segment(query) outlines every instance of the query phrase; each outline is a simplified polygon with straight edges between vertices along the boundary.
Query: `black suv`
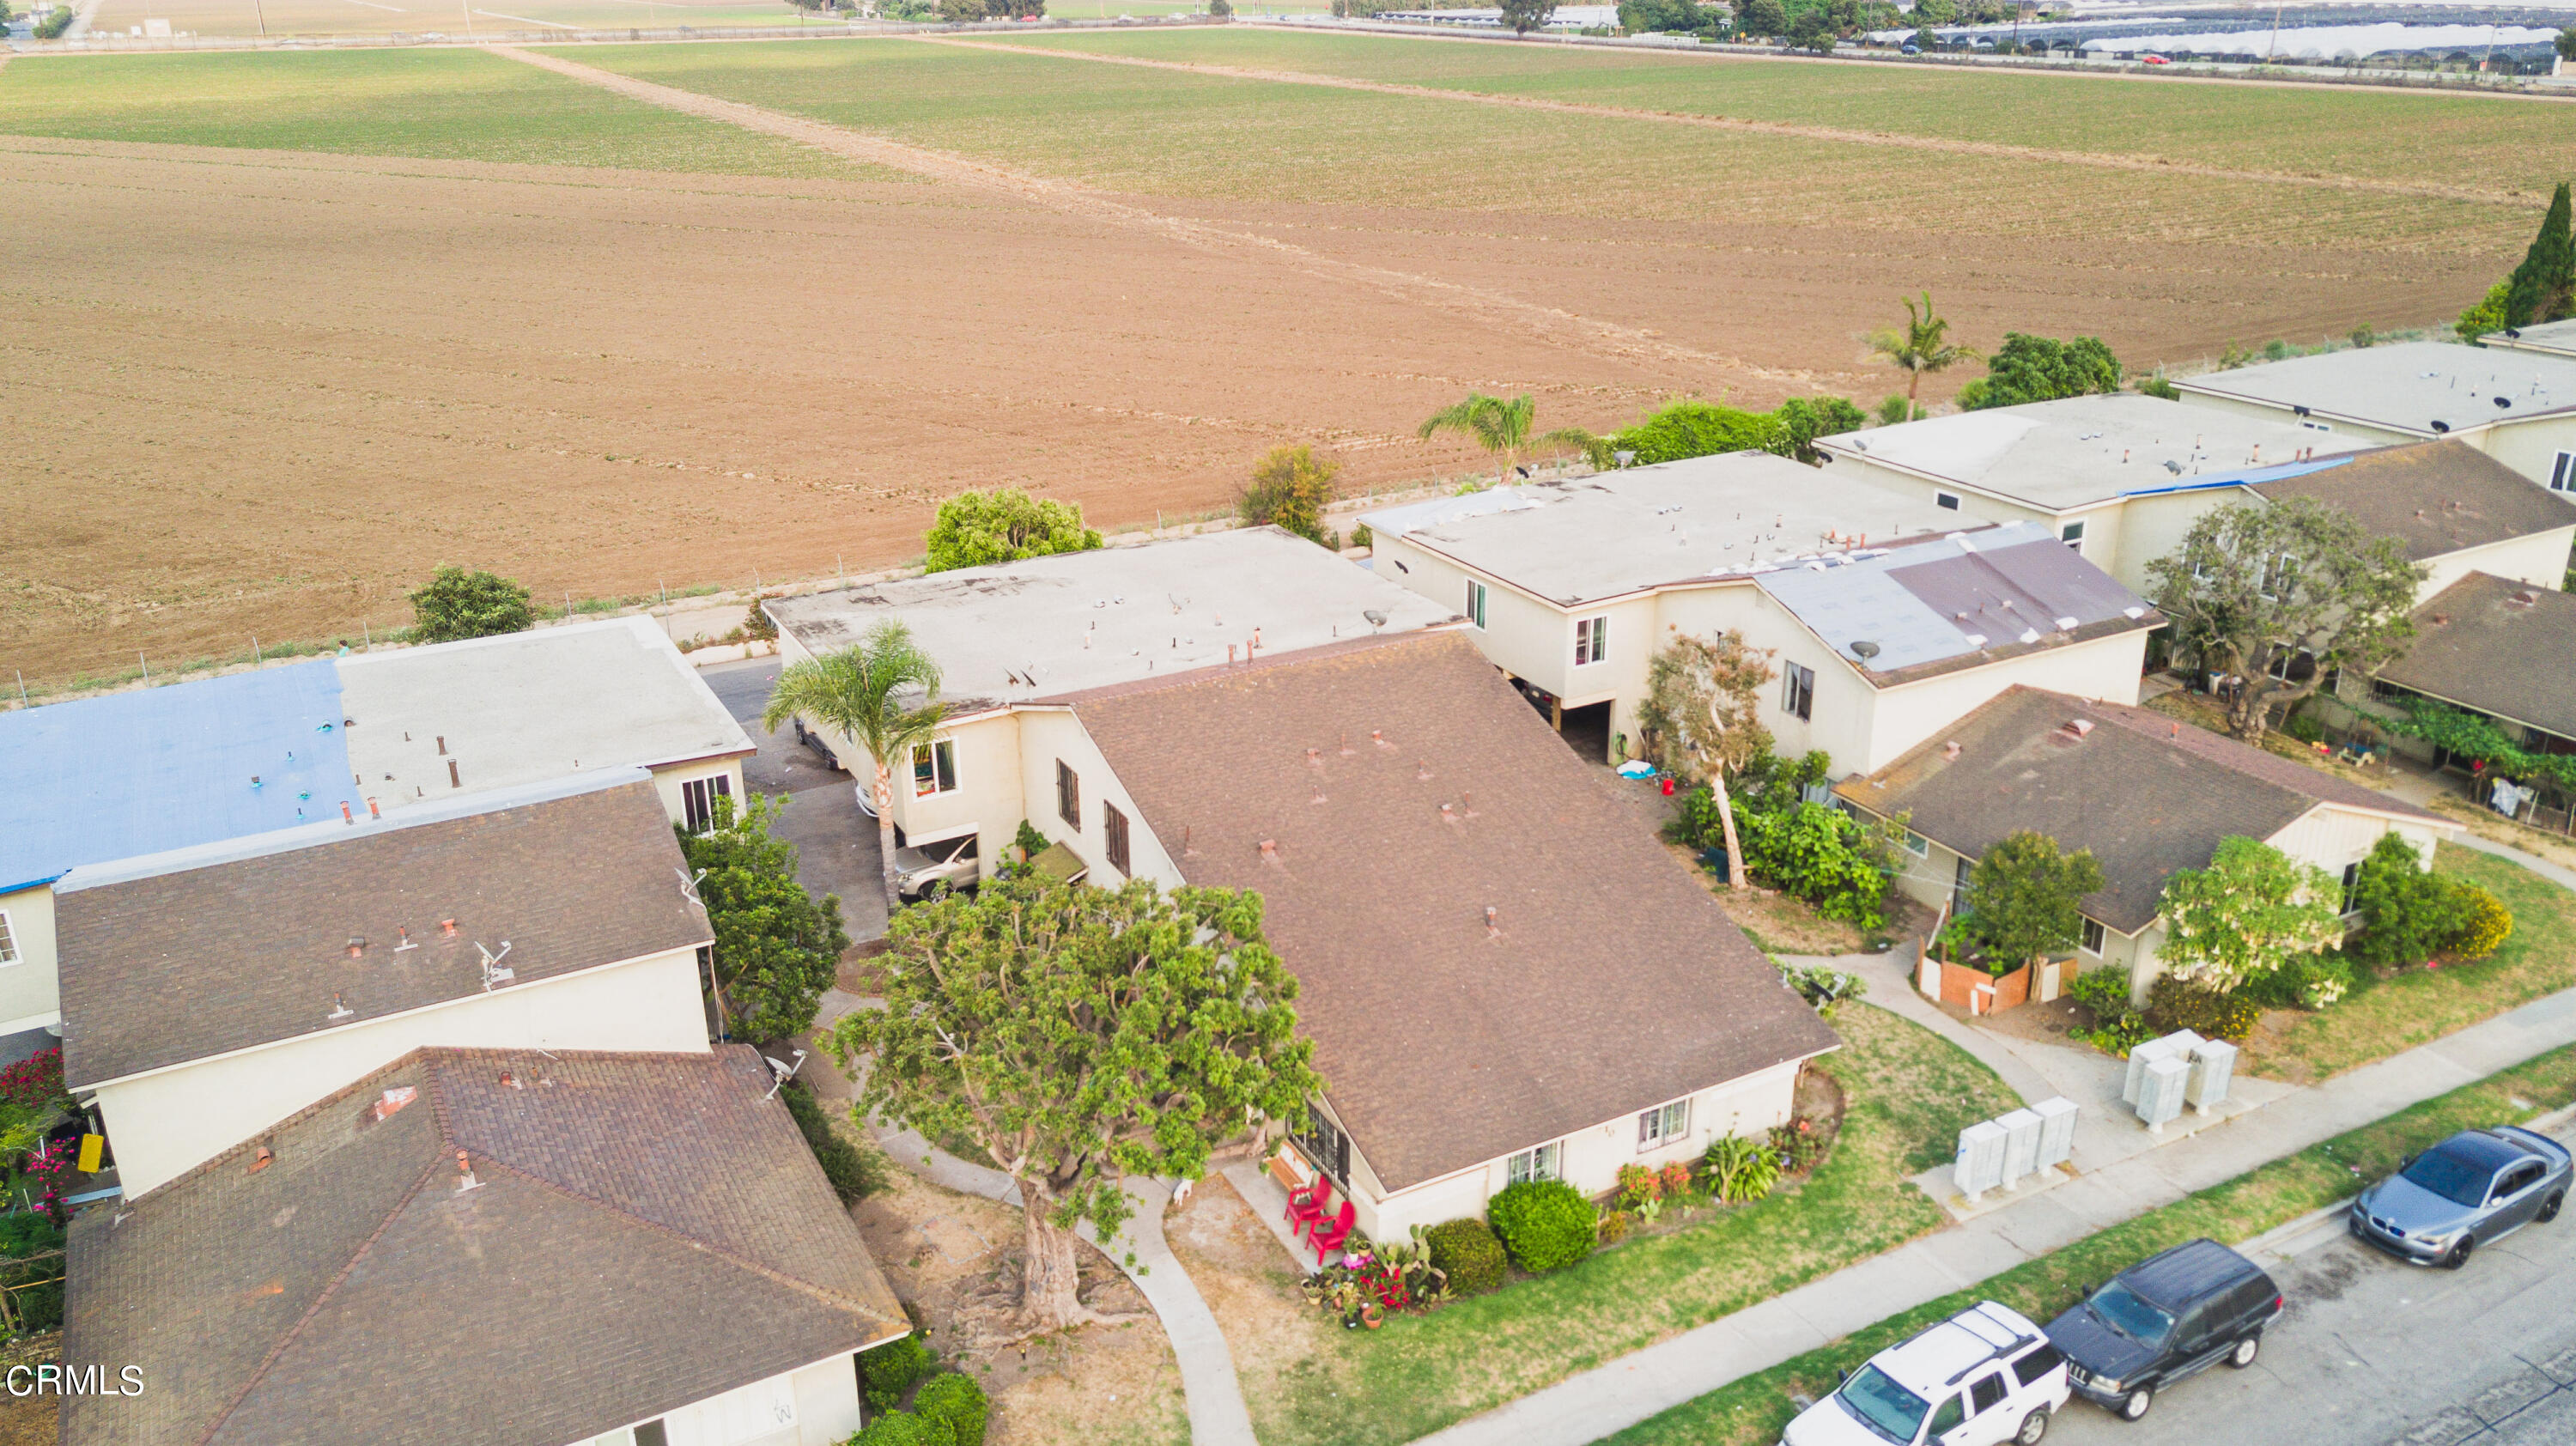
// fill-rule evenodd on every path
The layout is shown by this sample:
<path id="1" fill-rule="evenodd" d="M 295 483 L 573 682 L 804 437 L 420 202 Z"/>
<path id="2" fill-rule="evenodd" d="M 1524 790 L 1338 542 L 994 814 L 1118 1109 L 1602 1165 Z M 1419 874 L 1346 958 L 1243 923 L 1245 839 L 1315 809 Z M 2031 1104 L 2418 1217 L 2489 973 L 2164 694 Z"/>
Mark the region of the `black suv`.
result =
<path id="1" fill-rule="evenodd" d="M 2046 1327 L 2048 1339 L 2069 1360 L 2069 1382 L 2075 1392 L 2133 1422 L 2147 1414 L 2156 1392 L 2223 1359 L 2238 1369 L 2254 1363 L 2262 1330 L 2283 1310 L 2282 1294 L 2266 1272 L 2229 1248 L 2206 1238 L 2175 1247 L 2128 1269 Z"/>

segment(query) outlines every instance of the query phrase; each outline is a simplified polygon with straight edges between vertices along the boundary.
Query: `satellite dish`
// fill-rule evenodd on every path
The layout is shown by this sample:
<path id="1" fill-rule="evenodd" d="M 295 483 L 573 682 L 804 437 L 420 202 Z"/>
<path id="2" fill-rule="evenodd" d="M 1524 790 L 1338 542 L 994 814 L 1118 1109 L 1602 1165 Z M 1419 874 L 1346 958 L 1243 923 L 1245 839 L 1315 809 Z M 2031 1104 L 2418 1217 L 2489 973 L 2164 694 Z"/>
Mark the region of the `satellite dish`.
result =
<path id="1" fill-rule="evenodd" d="M 1617 465 L 1623 468 L 1633 463 L 1637 454 L 1632 450 L 1622 450 L 1613 453 Z"/>
<path id="2" fill-rule="evenodd" d="M 1373 609 L 1363 611 L 1363 618 L 1370 623 L 1374 629 L 1383 627 L 1388 620 L 1387 614 L 1382 611 Z"/>
<path id="3" fill-rule="evenodd" d="M 1850 650 L 1856 657 L 1866 660 L 1873 658 L 1881 652 L 1881 646 L 1873 640 L 1857 640 L 1850 644 Z"/>
<path id="4" fill-rule="evenodd" d="M 2495 406 L 2501 409 L 2509 409 L 2512 405 L 2511 399 L 2501 396 L 2493 398 Z"/>
<path id="5" fill-rule="evenodd" d="M 2431 429 L 2437 434 L 2446 434 L 2451 430 L 2448 423 L 2438 419 L 2431 422 Z"/>

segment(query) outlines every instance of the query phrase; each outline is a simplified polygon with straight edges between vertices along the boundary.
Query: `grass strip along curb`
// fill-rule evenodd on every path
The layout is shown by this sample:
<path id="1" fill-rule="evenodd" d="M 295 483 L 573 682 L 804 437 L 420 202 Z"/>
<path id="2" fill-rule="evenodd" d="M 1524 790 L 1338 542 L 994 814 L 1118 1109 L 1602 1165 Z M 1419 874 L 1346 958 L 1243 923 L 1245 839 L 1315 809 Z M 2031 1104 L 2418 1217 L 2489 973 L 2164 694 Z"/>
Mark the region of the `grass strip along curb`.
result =
<path id="1" fill-rule="evenodd" d="M 1774 1442 L 1798 1409 L 1791 1393 L 1820 1398 L 1836 1386 L 1838 1369 L 1856 1368 L 1877 1352 L 1981 1300 L 1994 1299 L 2036 1320 L 2047 1321 L 2119 1270 L 2171 1246 L 2204 1236 L 2236 1244 L 2351 1196 L 2360 1186 L 2397 1168 L 2400 1160 L 2464 1128 L 2523 1122 L 2576 1100 L 2576 1046 L 2564 1047 L 2271 1163 L 1859 1331 L 1841 1340 L 1747 1376 L 1606 1439 L 1607 1446 L 1754 1446 Z"/>

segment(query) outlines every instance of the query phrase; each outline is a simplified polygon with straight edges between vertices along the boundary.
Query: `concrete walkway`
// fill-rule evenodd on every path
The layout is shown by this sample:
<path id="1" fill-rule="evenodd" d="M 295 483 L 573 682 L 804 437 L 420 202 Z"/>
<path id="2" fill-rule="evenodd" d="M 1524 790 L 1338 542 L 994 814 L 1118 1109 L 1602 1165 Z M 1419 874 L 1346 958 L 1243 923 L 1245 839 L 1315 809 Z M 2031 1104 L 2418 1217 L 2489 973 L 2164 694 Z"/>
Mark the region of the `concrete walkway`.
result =
<path id="1" fill-rule="evenodd" d="M 2012 1202 L 1961 1226 L 1945 1229 L 1422 1438 L 1439 1446 L 1583 1446 L 1738 1379 L 2267 1163 L 2576 1040 L 2576 990 L 2540 1001 L 2300 1092 L 2298 1109 L 2262 1109 L 2088 1173 L 2059 1188 Z"/>
<path id="2" fill-rule="evenodd" d="M 1883 952 L 1840 956 L 1783 956 L 1784 962 L 1807 966 L 1822 966 L 1860 976 L 1868 986 L 1861 1003 L 1879 1008 L 1936 1033 L 1994 1071 L 2027 1104 L 2036 1104 L 2063 1092 L 1993 1033 L 1960 1022 L 1915 990 L 1902 947 Z"/>
<path id="3" fill-rule="evenodd" d="M 1165 1239 L 1162 1221 L 1174 1190 L 1172 1181 L 1131 1178 L 1123 1183 L 1133 1211 L 1121 1234 L 1103 1243 L 1088 1222 L 1077 1229 L 1125 1272 L 1154 1310 L 1173 1349 L 1183 1384 L 1193 1446 L 1257 1446 L 1231 1355 L 1214 1316 Z M 942 1187 L 1016 1207 L 1023 1201 L 1015 1181 L 1004 1172 L 958 1159 L 912 1130 L 871 1123 L 871 1133 L 889 1156 Z M 822 1100 L 844 1105 L 855 1102 L 857 1087 L 818 1045 L 816 1035 L 838 1019 L 857 1010 L 883 1007 L 883 1000 L 826 990 L 815 1032 L 799 1038 L 799 1046 L 810 1051 L 802 1074 Z"/>

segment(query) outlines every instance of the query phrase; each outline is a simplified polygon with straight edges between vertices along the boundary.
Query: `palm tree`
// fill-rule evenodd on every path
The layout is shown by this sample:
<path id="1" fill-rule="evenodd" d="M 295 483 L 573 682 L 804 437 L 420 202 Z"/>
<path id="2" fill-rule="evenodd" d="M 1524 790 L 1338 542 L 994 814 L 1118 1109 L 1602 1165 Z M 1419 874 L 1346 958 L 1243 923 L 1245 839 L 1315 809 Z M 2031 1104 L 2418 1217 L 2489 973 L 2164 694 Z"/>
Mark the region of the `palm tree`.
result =
<path id="1" fill-rule="evenodd" d="M 1503 463 L 1503 480 L 1507 481 L 1517 469 L 1519 455 L 1532 448 L 1531 430 L 1535 420 L 1535 401 L 1528 393 L 1511 400 L 1471 392 L 1464 401 L 1439 411 L 1421 425 L 1417 436 L 1427 441 L 1445 429 L 1466 433 L 1488 452 L 1497 455 Z M 1600 466 L 1608 448 L 1603 440 L 1580 428 L 1563 428 L 1538 438 L 1535 446 L 1580 448 Z"/>
<path id="2" fill-rule="evenodd" d="M 884 891 L 889 916 L 899 908 L 892 797 L 894 770 L 898 762 L 909 763 L 916 749 L 929 744 L 945 716 L 945 704 L 936 700 L 941 680 L 939 667 L 900 620 L 888 619 L 877 624 L 858 644 L 828 655 L 795 663 L 783 670 L 762 718 L 764 729 L 772 731 L 795 715 L 831 728 L 866 751 L 874 764 L 872 785 L 860 785 L 862 804 L 872 795 L 879 828 Z"/>
<path id="3" fill-rule="evenodd" d="M 1870 334 L 1871 355 L 1888 361 L 1909 371 L 1907 398 L 1909 419 L 1916 411 L 1914 404 L 1922 375 L 1939 372 L 1959 362 L 1979 360 L 1979 354 L 1967 348 L 1945 343 L 1948 321 L 1935 315 L 1927 289 L 1922 294 L 1919 311 L 1913 298 L 1904 301 L 1910 321 L 1902 332 L 1883 328 Z"/>

